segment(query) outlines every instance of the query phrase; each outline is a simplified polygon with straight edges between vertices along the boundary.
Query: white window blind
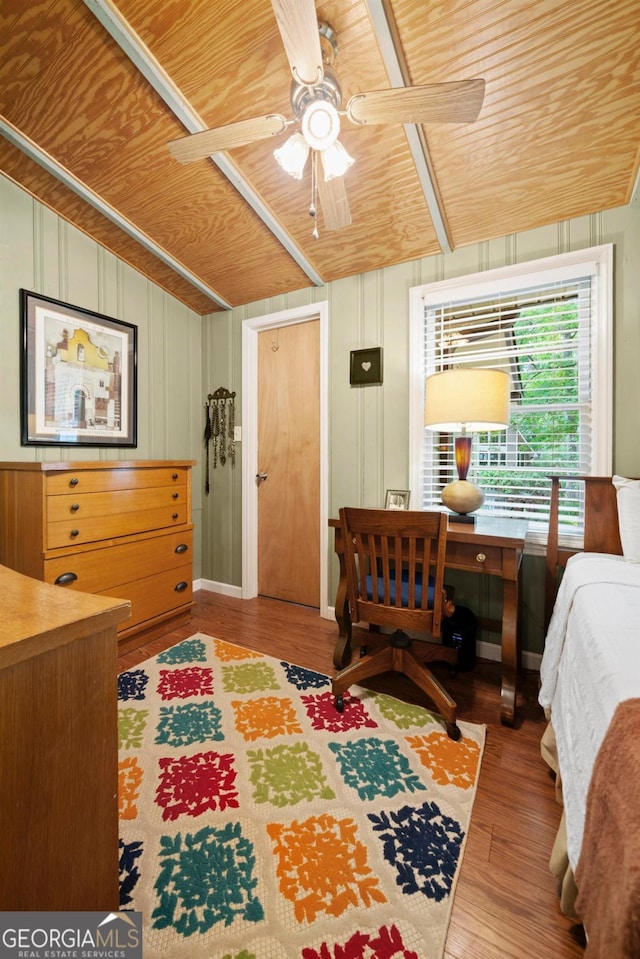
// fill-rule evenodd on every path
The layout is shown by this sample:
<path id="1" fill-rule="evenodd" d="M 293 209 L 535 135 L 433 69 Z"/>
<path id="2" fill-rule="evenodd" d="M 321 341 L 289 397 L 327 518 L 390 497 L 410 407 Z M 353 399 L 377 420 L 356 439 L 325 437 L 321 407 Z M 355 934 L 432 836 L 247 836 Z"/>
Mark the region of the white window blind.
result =
<path id="1" fill-rule="evenodd" d="M 610 311 L 602 310 L 602 299 L 609 299 L 610 280 L 594 251 L 581 262 L 574 256 L 543 261 L 543 269 L 509 268 L 494 279 L 491 272 L 421 289 L 421 394 L 424 398 L 424 377 L 446 369 L 476 367 L 505 369 L 511 375 L 511 419 L 507 430 L 473 434 L 470 479 L 484 490 L 485 500 L 480 513 L 526 519 L 531 533 L 547 534 L 551 474 L 586 475 L 600 470 L 608 458 L 601 453 L 605 444 L 610 451 L 610 402 L 608 420 L 594 412 L 597 399 L 607 393 L 603 381 L 603 316 L 610 327 Z M 429 431 L 421 427 L 419 482 L 421 508 L 439 507 L 442 488 L 456 478 L 453 434 Z M 582 483 L 564 483 L 561 505 L 561 526 L 565 539 L 571 534 L 581 535 L 583 519 Z M 606 442 L 595 434 L 604 427 L 608 433 Z"/>

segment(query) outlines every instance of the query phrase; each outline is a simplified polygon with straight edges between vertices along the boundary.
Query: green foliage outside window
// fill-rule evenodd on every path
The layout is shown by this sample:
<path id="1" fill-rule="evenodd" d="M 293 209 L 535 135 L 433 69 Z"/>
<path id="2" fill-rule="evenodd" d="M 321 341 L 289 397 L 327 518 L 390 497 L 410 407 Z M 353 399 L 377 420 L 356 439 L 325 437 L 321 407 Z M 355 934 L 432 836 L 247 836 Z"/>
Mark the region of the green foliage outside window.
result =
<path id="1" fill-rule="evenodd" d="M 478 434 L 473 444 L 476 449 L 474 479 L 485 492 L 487 504 L 494 500 L 496 511 L 505 514 L 525 514 L 531 519 L 546 517 L 549 493 L 549 473 L 580 473 L 581 437 L 578 348 L 578 307 L 576 298 L 551 306 L 530 307 L 521 311 L 512 324 L 517 355 L 511 359 L 514 372 L 510 427 L 508 431 Z M 581 521 L 576 508 L 576 524 Z M 495 456 L 495 449 L 501 449 L 501 455 Z"/>

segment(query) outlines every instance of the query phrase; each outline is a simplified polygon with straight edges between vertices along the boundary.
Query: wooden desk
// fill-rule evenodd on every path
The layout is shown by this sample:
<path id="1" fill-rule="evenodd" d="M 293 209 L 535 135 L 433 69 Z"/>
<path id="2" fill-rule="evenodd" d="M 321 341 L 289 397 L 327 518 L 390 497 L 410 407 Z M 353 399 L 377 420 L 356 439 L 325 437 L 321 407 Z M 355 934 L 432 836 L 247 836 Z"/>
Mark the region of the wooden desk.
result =
<path id="1" fill-rule="evenodd" d="M 475 526 L 449 523 L 447 537 L 446 568 L 501 577 L 503 589 L 501 621 L 481 619 L 480 625 L 501 633 L 502 680 L 500 718 L 503 723 L 513 726 L 515 719 L 516 691 L 519 662 L 518 620 L 521 567 L 527 529 L 526 521 L 485 517 L 478 517 Z M 346 666 L 351 661 L 351 621 L 347 598 L 346 575 L 339 519 L 330 519 L 329 524 L 335 531 L 335 549 L 340 565 L 340 578 L 335 601 L 335 613 L 340 633 L 334 651 L 333 662 L 337 670 Z"/>

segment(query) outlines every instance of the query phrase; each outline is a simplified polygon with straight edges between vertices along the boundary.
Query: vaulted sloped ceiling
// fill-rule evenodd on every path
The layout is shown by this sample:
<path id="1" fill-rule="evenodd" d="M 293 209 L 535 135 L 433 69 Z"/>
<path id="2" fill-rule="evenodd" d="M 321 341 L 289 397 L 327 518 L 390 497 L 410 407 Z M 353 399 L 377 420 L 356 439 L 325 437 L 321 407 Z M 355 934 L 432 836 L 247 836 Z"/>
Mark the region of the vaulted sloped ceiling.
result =
<path id="1" fill-rule="evenodd" d="M 166 143 L 188 132 L 274 112 L 290 117 L 290 71 L 269 0 L 4 0 L 0 20 L 0 171 L 201 315 L 316 284 L 628 203 L 638 176 L 640 135 L 640 4 L 637 0 L 517 0 L 336 0 L 316 3 L 318 19 L 330 23 L 338 39 L 337 69 L 345 101 L 354 93 L 399 85 L 394 63 L 404 64 L 407 83 L 417 84 L 483 77 L 487 85 L 479 118 L 472 124 L 431 123 L 421 128 L 425 150 L 415 152 L 415 129 L 396 124 L 359 127 L 344 122 L 340 139 L 356 161 L 344 178 L 353 222 L 341 231 L 327 231 L 320 216 L 318 240 L 312 237 L 310 176 L 296 182 L 279 168 L 272 155 L 282 138 L 271 138 L 187 165 L 176 162 Z"/>

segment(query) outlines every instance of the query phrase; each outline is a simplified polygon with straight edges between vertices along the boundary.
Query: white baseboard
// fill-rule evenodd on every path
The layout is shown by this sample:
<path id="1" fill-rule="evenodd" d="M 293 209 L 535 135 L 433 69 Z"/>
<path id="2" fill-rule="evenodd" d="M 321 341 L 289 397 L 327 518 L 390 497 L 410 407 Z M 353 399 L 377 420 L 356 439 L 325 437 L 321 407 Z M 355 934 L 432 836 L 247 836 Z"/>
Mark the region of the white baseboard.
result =
<path id="1" fill-rule="evenodd" d="M 476 645 L 476 654 L 480 658 L 492 661 L 501 661 L 501 649 L 500 644 L 478 641 Z M 525 650 L 521 650 L 521 665 L 525 669 L 539 672 L 542 655 Z"/>
<path id="2" fill-rule="evenodd" d="M 542 654 L 530 652 L 530 651 L 523 650 L 521 653 L 521 659 L 523 668 L 530 670 L 539 672 L 542 658 Z"/>
<path id="3" fill-rule="evenodd" d="M 200 589 L 221 594 L 240 599 L 242 598 L 242 588 L 234 585 L 202 579 L 193 581 L 193 587 L 194 591 Z"/>
<path id="4" fill-rule="evenodd" d="M 242 598 L 242 591 L 241 587 L 209 580 L 199 579 L 193 582 L 194 591 L 200 589 L 218 593 L 240 599 Z M 501 648 L 499 643 L 493 643 L 478 641 L 476 645 L 476 654 L 479 658 L 491 661 L 501 661 Z M 524 650 L 521 654 L 522 668 L 539 672 L 542 655 Z M 335 611 L 334 607 L 327 607 L 327 614 L 324 618 L 328 620 L 335 620 Z"/>

